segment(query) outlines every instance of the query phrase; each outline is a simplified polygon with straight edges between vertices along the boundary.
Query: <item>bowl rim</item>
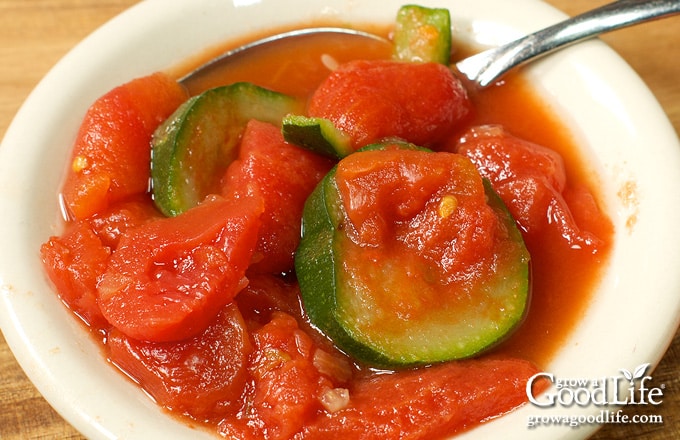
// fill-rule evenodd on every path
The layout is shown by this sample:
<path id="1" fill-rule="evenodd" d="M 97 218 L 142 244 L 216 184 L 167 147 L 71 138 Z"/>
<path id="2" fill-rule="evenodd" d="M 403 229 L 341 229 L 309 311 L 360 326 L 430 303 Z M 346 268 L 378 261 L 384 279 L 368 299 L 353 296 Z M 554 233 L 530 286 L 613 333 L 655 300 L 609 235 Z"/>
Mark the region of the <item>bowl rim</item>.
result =
<path id="1" fill-rule="evenodd" d="M 558 110 L 578 108 L 583 114 L 568 115 L 577 133 L 587 145 L 597 145 L 599 155 L 615 156 L 620 145 L 606 145 L 606 135 L 595 124 L 611 124 L 624 132 L 625 160 L 593 163 L 609 192 L 606 202 L 618 229 L 610 268 L 602 279 L 598 293 L 555 361 L 548 366 L 551 372 L 591 377 L 616 373 L 618 368 L 632 368 L 645 362 L 656 365 L 669 345 L 680 320 L 680 275 L 673 275 L 672 263 L 680 258 L 680 235 L 669 227 L 680 222 L 680 210 L 664 212 L 665 218 L 656 223 L 664 197 L 651 189 L 680 190 L 680 178 L 674 175 L 680 164 L 680 145 L 676 134 L 656 100 L 632 69 L 603 42 L 595 40 L 575 46 L 532 65 L 526 72 Z M 40 82 L 17 113 L 0 146 L 0 204 L 8 214 L 0 218 L 0 241 L 17 245 L 34 242 L 48 230 L 56 231 L 58 211 L 55 191 L 44 191 L 46 182 L 57 183 L 62 171 L 53 169 L 59 154 L 40 154 L 54 137 L 61 142 L 70 142 L 88 104 L 109 89 L 136 76 L 170 68 L 198 52 L 228 40 L 234 34 L 255 32 L 265 10 L 273 17 L 275 2 L 201 0 L 188 5 L 184 0 L 145 0 L 112 19 L 73 48 Z M 96 344 L 53 294 L 45 296 L 46 279 L 37 279 L 25 262 L 38 262 L 37 250 L 24 247 L 0 255 L 0 327 L 19 364 L 49 403 L 80 432 L 91 438 L 128 437 L 154 437 L 169 427 L 176 436 L 214 438 L 170 417 L 113 368 L 101 369 L 103 359 Z M 453 20 L 460 33 L 487 44 L 501 43 L 566 16 L 540 0 L 522 0 L 510 3 L 499 0 L 422 0 L 421 5 L 446 6 L 459 13 Z M 285 8 L 308 12 L 282 14 L 263 28 L 320 20 L 370 22 L 372 17 L 392 18 L 385 3 L 360 6 L 350 0 L 328 0 L 321 9 L 310 8 L 308 0 L 292 0 Z M 517 429 L 516 424 L 538 411 L 529 404 L 509 415 L 463 434 L 459 438 L 483 437 L 502 431 L 509 438 L 542 438 L 543 430 Z M 623 343 L 617 365 L 597 357 L 598 349 L 606 353 L 606 345 L 593 344 L 591 335 L 598 332 Z M 643 326 L 598 327 L 597 318 L 613 313 L 625 323 L 629 312 L 648 317 Z M 117 389 L 98 390 L 132 403 L 135 409 L 113 408 L 89 391 L 103 382 L 114 384 Z M 645 291 L 644 280 L 630 277 L 639 272 L 658 277 L 654 301 L 642 301 L 634 294 Z M 582 438 L 593 433 L 595 426 L 554 430 L 555 438 Z M 227 30 L 216 16 L 238 13 L 244 19 L 232 30 Z M 591 414 L 594 408 L 553 408 L 540 414 Z M 636 184 L 636 203 L 624 200 L 616 194 L 629 182 Z M 649 264 L 630 254 L 643 251 L 665 256 Z M 633 144 L 652 132 L 657 143 L 633 151 Z M 598 359 L 598 366 L 575 367 L 568 360 L 581 358 Z M 173 43 L 164 44 L 168 25 L 179 26 L 178 34 L 189 38 L 172 37 Z M 593 103 L 586 111 L 578 101 L 585 93 L 578 87 L 587 87 Z M 632 166 L 660 170 L 656 175 L 640 177 Z M 33 208 L 55 213 L 54 218 L 35 220 Z M 201 32 L 193 32 L 187 17 L 202 21 Z M 135 50 L 140 43 L 159 50 L 150 58 L 144 50 Z M 624 225 L 632 216 L 637 216 L 633 230 Z M 77 355 L 82 363 L 74 367 L 69 359 Z M 140 425 L 137 411 L 142 411 L 146 419 Z M 88 391 L 74 389 L 74 383 L 87 387 Z M 34 120 L 46 121 L 35 129 Z M 123 69 L 118 64 L 121 59 L 127 60 Z M 394 7 L 402 2 L 389 0 Z M 518 15 L 517 10 L 533 12 Z"/>

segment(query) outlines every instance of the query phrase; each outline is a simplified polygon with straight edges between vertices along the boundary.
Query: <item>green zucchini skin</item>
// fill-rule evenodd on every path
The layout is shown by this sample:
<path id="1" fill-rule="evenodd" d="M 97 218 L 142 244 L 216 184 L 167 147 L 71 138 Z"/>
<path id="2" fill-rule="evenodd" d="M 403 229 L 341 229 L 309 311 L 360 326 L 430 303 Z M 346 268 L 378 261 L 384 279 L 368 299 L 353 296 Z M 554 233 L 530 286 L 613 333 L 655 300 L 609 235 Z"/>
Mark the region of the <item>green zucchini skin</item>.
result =
<path id="1" fill-rule="evenodd" d="M 229 165 L 236 157 L 241 135 L 249 119 L 256 119 L 280 126 L 281 120 L 287 114 L 301 111 L 302 103 L 292 97 L 245 82 L 240 82 L 207 90 L 199 95 L 192 97 L 179 107 L 155 132 L 152 139 L 151 181 L 153 198 L 156 205 L 165 216 L 175 216 L 197 205 L 209 194 L 215 192 L 214 186 Z"/>
<path id="2" fill-rule="evenodd" d="M 282 133 L 286 141 L 332 159 L 340 159 L 348 155 L 353 152 L 349 136 L 339 129 L 329 119 L 318 117 L 311 117 L 291 114 L 283 118 L 282 125 Z"/>

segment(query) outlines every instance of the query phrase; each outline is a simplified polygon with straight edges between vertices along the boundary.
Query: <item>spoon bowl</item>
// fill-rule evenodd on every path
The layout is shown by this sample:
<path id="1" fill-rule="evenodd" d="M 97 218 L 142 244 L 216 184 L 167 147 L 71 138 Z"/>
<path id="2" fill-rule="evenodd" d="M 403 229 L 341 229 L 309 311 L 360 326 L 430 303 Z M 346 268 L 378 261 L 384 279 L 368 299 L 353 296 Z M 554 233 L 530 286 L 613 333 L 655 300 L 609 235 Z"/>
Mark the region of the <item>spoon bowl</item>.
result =
<path id="1" fill-rule="evenodd" d="M 263 47 L 279 45 L 284 40 L 304 40 L 326 35 L 333 35 L 337 38 L 341 38 L 363 40 L 388 44 L 389 42 L 386 38 L 372 33 L 350 28 L 334 27 L 313 27 L 293 30 L 265 37 L 245 44 L 229 50 L 208 61 L 180 77 L 179 82 L 186 84 L 200 76 L 208 75 L 211 71 L 222 68 L 224 66 L 246 56 L 254 50 L 261 50 Z"/>

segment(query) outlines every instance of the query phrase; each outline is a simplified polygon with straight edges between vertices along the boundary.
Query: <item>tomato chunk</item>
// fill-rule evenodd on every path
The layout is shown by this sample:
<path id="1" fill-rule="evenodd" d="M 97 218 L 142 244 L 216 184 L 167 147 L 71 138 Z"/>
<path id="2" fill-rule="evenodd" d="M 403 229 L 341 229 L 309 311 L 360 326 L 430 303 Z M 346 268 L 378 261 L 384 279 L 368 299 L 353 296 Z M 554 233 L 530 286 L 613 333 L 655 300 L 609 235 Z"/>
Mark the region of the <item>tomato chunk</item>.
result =
<path id="1" fill-rule="evenodd" d="M 350 136 L 354 150 L 387 137 L 398 137 L 421 146 L 429 146 L 443 140 L 471 112 L 471 105 L 465 90 L 448 67 L 435 63 L 407 63 L 385 60 L 371 61 L 356 61 L 345 64 L 331 74 L 319 87 L 311 98 L 309 109 L 310 116 L 327 118 Z"/>
<path id="2" fill-rule="evenodd" d="M 96 329 L 103 329 L 110 326 L 103 316 L 97 303 L 97 286 L 98 277 L 105 272 L 112 252 L 117 246 L 120 234 L 159 216 L 149 200 L 140 199 L 123 202 L 91 217 L 70 223 L 62 235 L 51 237 L 41 248 L 41 255 L 46 272 L 55 285 L 62 300 L 89 325 Z"/>
<path id="3" fill-rule="evenodd" d="M 245 438 L 279 440 L 290 439 L 296 433 L 300 431 L 307 420 L 324 411 L 325 398 L 336 390 L 336 384 L 348 379 L 351 373 L 344 361 L 320 350 L 308 335 L 299 328 L 296 320 L 290 315 L 275 311 L 270 322 L 253 333 L 256 348 L 250 360 L 249 371 L 253 379 L 253 385 L 247 392 L 243 410 L 234 418 L 227 418 L 220 426 L 220 433 L 227 438 Z"/>
<path id="4" fill-rule="evenodd" d="M 223 306 L 229 302 L 246 285 L 245 272 L 250 261 L 258 232 L 262 201 L 256 196 L 234 201 L 212 198 L 176 217 L 157 220 L 133 229 L 121 237 L 119 246 L 113 254 L 109 264 L 98 285 L 98 300 L 103 313 L 107 320 L 126 335 L 137 339 L 161 342 L 185 339 L 202 332 Z"/>
<path id="5" fill-rule="evenodd" d="M 86 219 L 96 234 L 102 241 L 103 244 L 113 249 L 117 248 L 121 237 L 129 230 L 148 222 L 161 218 L 162 216 L 155 208 L 152 201 L 145 196 L 134 197 L 123 202 L 115 204 L 109 208 Z"/>
<path id="6" fill-rule="evenodd" d="M 79 130 L 72 153 L 71 164 L 62 191 L 65 204 L 71 215 L 77 219 L 85 218 L 106 208 L 110 203 L 121 200 L 133 194 L 143 193 L 147 190 L 150 171 L 150 140 L 155 128 L 188 97 L 187 92 L 174 80 L 162 73 L 157 73 L 139 78 L 117 87 L 101 97 L 89 108 Z"/>
<path id="7" fill-rule="evenodd" d="M 251 119 L 246 128 L 241 142 L 239 158 L 228 168 L 225 178 L 223 193 L 226 197 L 242 197 L 254 188 L 264 197 L 265 211 L 262 216 L 262 223 L 253 264 L 249 270 L 253 272 L 266 273 L 280 273 L 292 271 L 294 253 L 299 243 L 300 231 L 300 220 L 305 200 L 317 184 L 331 167 L 331 162 L 312 153 L 285 142 L 280 130 L 273 125 Z"/>
<path id="8" fill-rule="evenodd" d="M 156 343 L 134 340 L 115 329 L 110 332 L 108 342 L 110 361 L 136 380 L 159 404 L 168 409 L 189 415 L 198 420 L 204 420 L 235 412 L 247 378 L 247 359 L 253 348 L 245 324 L 237 307 L 232 304 L 225 307 L 205 331 L 198 335 L 185 341 Z"/>
<path id="9" fill-rule="evenodd" d="M 357 234 L 353 241 L 370 246 L 376 246 L 390 240 L 396 240 L 395 246 L 403 247 L 401 254 L 420 253 L 442 271 L 441 277 L 444 281 L 458 272 L 467 272 L 482 259 L 492 255 L 496 236 L 489 232 L 498 229 L 499 220 L 487 203 L 481 178 L 469 160 L 461 156 L 448 153 L 432 153 L 391 148 L 386 151 L 368 151 L 353 155 L 339 163 L 335 178 L 342 198 L 346 214 Z"/>
<path id="10" fill-rule="evenodd" d="M 347 408 L 317 418 L 295 439 L 324 440 L 334 438 L 355 438 L 364 440 L 417 439 L 428 439 L 441 438 L 475 426 L 489 418 L 509 411 L 525 403 L 527 399 L 525 387 L 528 379 L 539 371 L 528 361 L 512 359 L 487 359 L 447 363 L 432 367 L 389 375 L 376 375 L 364 381 L 355 382 L 350 390 L 350 403 Z"/>
<path id="11" fill-rule="evenodd" d="M 52 237 L 41 246 L 41 254 L 43 263 L 48 276 L 55 286 L 60 297 L 65 304 L 85 322 L 94 328 L 104 328 L 109 326 L 104 318 L 97 303 L 96 285 L 98 276 L 105 271 L 111 252 L 110 248 L 105 247 L 87 222 L 78 222 L 73 224 L 59 237 Z"/>
<path id="12" fill-rule="evenodd" d="M 256 330 L 270 322 L 274 313 L 278 311 L 295 316 L 302 316 L 299 300 L 299 289 L 297 283 L 277 276 L 266 274 L 248 274 L 249 285 L 237 295 L 236 301 L 246 321 L 251 329 Z"/>
<path id="13" fill-rule="evenodd" d="M 512 135 L 500 125 L 487 125 L 473 128 L 464 133 L 458 151 L 471 159 L 481 173 L 493 182 L 500 182 L 529 176 L 544 180 L 547 185 L 558 192 L 562 192 L 566 186 L 566 173 L 563 159 L 560 154 L 550 149 L 534 144 Z"/>
<path id="14" fill-rule="evenodd" d="M 516 137 L 500 126 L 490 125 L 471 128 L 464 134 L 456 147 L 457 151 L 471 159 L 482 175 L 490 180 L 493 186 L 505 203 L 520 227 L 530 250 L 540 248 L 546 236 L 562 237 L 561 242 L 570 249 L 576 249 L 595 254 L 601 251 L 607 243 L 594 232 L 606 233 L 610 229 L 608 220 L 597 207 L 592 195 L 582 190 L 569 190 L 566 185 L 566 174 L 561 155 L 547 148 Z M 575 203 L 579 203 L 588 208 L 589 219 L 582 218 L 589 229 L 582 228 L 576 221 L 565 199 L 565 194 Z"/>

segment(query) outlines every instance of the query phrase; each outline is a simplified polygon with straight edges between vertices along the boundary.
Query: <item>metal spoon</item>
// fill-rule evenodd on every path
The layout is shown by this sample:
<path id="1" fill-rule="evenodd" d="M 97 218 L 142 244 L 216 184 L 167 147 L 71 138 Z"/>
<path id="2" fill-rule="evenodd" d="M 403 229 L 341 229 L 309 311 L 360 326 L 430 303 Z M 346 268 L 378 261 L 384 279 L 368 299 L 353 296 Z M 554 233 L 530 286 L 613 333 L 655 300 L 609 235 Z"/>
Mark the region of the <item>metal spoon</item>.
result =
<path id="1" fill-rule="evenodd" d="M 680 0 L 619 0 L 566 20 L 496 48 L 485 51 L 456 63 L 456 68 L 471 81 L 482 88 L 490 85 L 511 69 L 529 61 L 548 54 L 558 49 L 610 31 L 675 14 L 680 12 Z"/>
<path id="2" fill-rule="evenodd" d="M 484 88 L 492 84 L 510 70 L 527 62 L 546 55 L 558 49 L 610 31 L 680 13 L 680 0 L 618 0 L 577 16 L 568 19 L 499 47 L 487 50 L 457 62 L 454 67 L 478 88 Z M 195 69 L 179 80 L 183 82 L 214 68 L 223 66 L 238 56 L 244 55 L 248 51 L 279 42 L 284 39 L 304 38 L 314 34 L 330 33 L 356 37 L 384 40 L 384 38 L 370 33 L 351 29 L 331 27 L 320 27 L 295 30 L 267 37 L 244 45 L 220 55 Z"/>

